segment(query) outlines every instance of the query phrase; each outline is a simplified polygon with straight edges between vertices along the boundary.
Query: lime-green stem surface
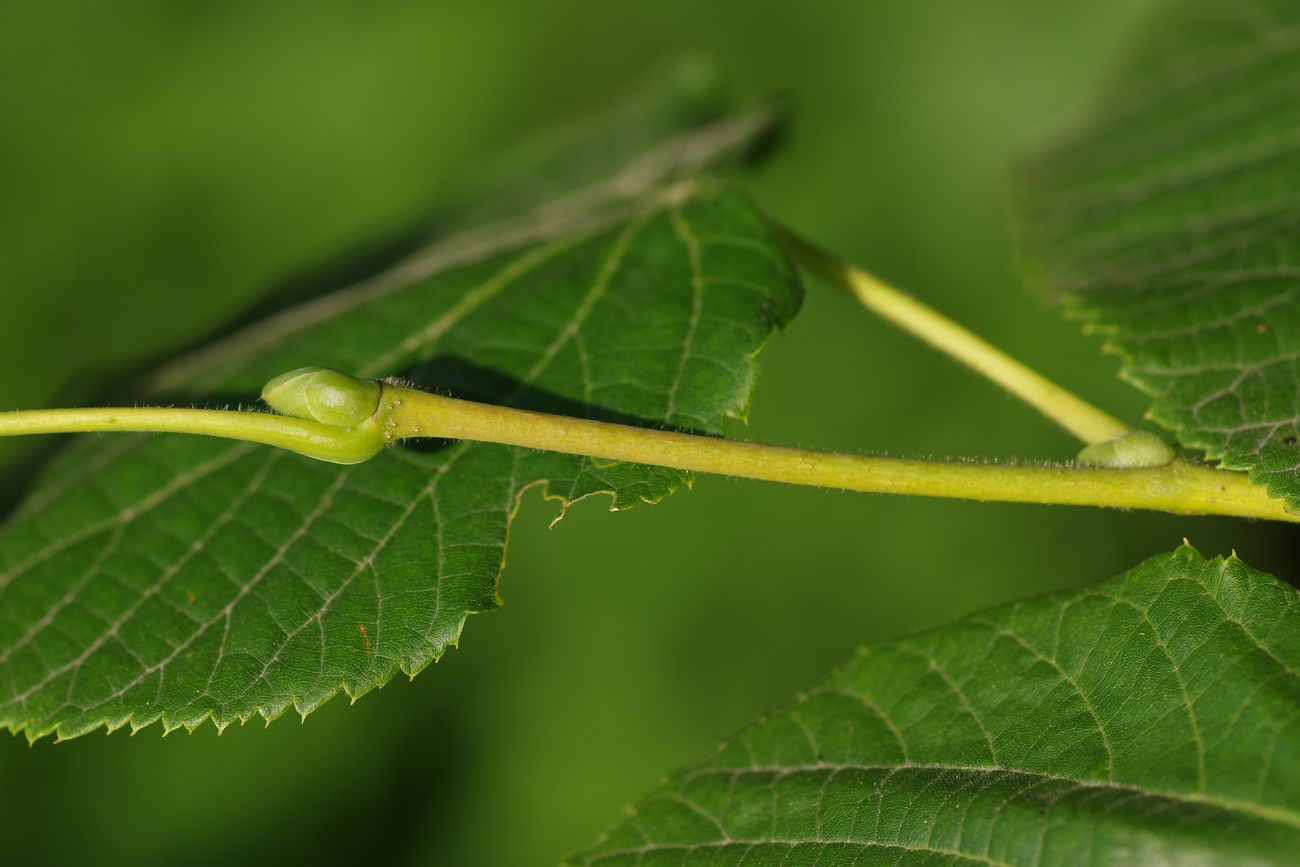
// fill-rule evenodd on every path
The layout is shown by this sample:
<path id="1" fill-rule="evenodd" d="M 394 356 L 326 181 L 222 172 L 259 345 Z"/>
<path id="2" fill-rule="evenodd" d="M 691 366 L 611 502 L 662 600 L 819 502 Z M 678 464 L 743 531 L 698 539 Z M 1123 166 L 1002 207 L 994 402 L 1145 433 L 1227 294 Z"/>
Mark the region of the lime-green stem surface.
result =
<path id="1" fill-rule="evenodd" d="M 793 233 L 787 233 L 785 237 L 795 257 L 807 270 L 850 293 L 866 308 L 917 337 L 1004 388 L 1014 396 L 1028 404 L 1087 444 L 1104 442 L 1129 432 L 1129 426 L 1051 381 L 947 317 L 862 269 L 842 261 Z"/>
<path id="2" fill-rule="evenodd" d="M 0 413 L 0 435 L 126 431 L 169 432 L 207 435 L 267 444 L 335 463 L 360 463 L 400 439 L 430 437 L 489 442 L 743 478 L 864 492 L 908 494 L 973 500 L 1149 509 L 1184 514 L 1229 515 L 1300 523 L 1300 519 L 1241 473 L 1218 470 L 1177 459 L 1159 467 L 1131 468 L 995 464 L 923 460 L 848 454 L 766 445 L 529 411 L 462 400 L 383 383 L 377 412 L 359 424 L 342 426 L 288 416 L 253 412 L 152 407 L 36 410 Z"/>
<path id="3" fill-rule="evenodd" d="M 342 428 L 310 420 L 262 412 L 166 407 L 131 407 L 121 408 L 48 409 L 0 412 L 0 436 L 97 432 L 169 432 L 204 435 L 267 444 L 335 463 L 355 463 L 366 459 L 380 450 L 383 441 L 369 442 L 374 437 L 362 437 L 362 425 L 354 429 Z"/>
<path id="4" fill-rule="evenodd" d="M 737 477 L 864 492 L 907 494 L 987 501 L 1136 508 L 1186 514 L 1227 515 L 1296 522 L 1300 520 L 1241 473 L 1209 468 L 1179 460 L 1154 468 L 1120 469 L 1073 466 L 1011 465 L 921 460 L 837 453 L 751 443 L 546 414 L 461 400 L 404 388 L 386 386 L 380 412 L 389 416 L 386 426 L 392 438 L 437 437 L 490 442 Z"/>

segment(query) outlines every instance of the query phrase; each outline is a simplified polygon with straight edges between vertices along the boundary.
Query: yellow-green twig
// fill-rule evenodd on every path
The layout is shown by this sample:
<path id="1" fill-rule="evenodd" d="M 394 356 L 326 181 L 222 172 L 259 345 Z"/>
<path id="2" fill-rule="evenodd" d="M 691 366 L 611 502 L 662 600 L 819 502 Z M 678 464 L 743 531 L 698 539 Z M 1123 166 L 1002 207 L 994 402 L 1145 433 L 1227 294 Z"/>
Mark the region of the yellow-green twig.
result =
<path id="1" fill-rule="evenodd" d="M 141 432 L 197 434 L 266 444 L 290 450 L 318 459 L 338 463 L 358 463 L 381 451 L 385 442 L 380 435 L 365 435 L 368 428 L 377 429 L 377 422 L 347 428 L 306 419 L 260 412 L 206 409 L 156 407 L 53 409 L 0 412 L 0 436 L 101 432 Z"/>
<path id="2" fill-rule="evenodd" d="M 1175 460 L 1161 467 L 1122 469 L 1073 466 L 1032 466 L 921 460 L 837 453 L 759 444 L 544 414 L 460 400 L 405 388 L 385 386 L 380 413 L 388 414 L 387 429 L 392 439 L 425 436 L 492 442 L 574 454 L 612 461 L 627 461 L 705 473 L 864 492 L 906 494 L 988 501 L 1136 508 L 1186 514 L 1227 515 L 1296 522 L 1300 520 L 1242 474 Z"/>
<path id="3" fill-rule="evenodd" d="M 862 269 L 842 261 L 793 233 L 787 233 L 785 237 L 795 257 L 806 269 L 850 293 L 865 307 L 996 383 L 1058 424 L 1088 445 L 1103 442 L 1130 432 L 1127 425 L 1046 378 L 947 317 Z"/>
<path id="4" fill-rule="evenodd" d="M 643 463 L 697 472 L 863 492 L 892 493 L 991 501 L 1149 509 L 1184 514 L 1229 515 L 1300 523 L 1300 519 L 1242 474 L 1174 460 L 1161 466 L 1136 468 L 1012 465 L 920 460 L 836 453 L 734 441 L 712 437 L 540 413 L 441 396 L 390 383 L 359 380 L 334 371 L 307 368 L 275 378 L 262 393 L 275 410 L 292 415 L 199 409 L 137 408 L 0 412 L 0 435 L 92 431 L 150 431 L 191 433 L 260 442 L 336 463 L 360 463 L 401 439 L 428 437 L 481 441 L 587 456 L 598 460 Z"/>

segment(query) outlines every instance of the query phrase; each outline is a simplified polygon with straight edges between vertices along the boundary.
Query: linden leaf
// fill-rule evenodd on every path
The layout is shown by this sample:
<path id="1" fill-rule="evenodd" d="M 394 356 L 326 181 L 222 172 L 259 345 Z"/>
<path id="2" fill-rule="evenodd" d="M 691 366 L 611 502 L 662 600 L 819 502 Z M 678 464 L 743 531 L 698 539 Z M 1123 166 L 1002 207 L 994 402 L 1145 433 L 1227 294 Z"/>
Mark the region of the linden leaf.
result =
<path id="1" fill-rule="evenodd" d="M 495 608 L 509 525 L 523 492 L 536 485 L 565 504 L 606 492 L 616 508 L 657 501 L 690 479 L 682 472 L 476 443 L 395 447 L 364 464 L 342 468 L 253 444 L 174 436 L 121 436 L 86 441 L 59 460 L 0 534 L 0 722 L 32 738 L 162 722 L 169 729 L 279 715 L 292 705 L 304 714 L 340 691 L 360 696 L 399 673 L 415 674 L 457 642 L 467 615 Z M 723 158 L 765 126 L 762 115 L 727 118 L 658 146 L 636 174 L 542 208 L 532 217 L 449 240 L 373 279 L 260 322 L 161 372 L 156 381 L 170 393 L 251 401 L 267 378 L 302 365 L 322 365 L 369 377 L 400 374 L 421 384 L 478 400 L 716 434 L 746 412 L 756 375 L 754 356 L 772 331 L 796 314 L 803 290 L 779 242 L 748 198 L 723 184 L 679 177 Z"/>
<path id="2" fill-rule="evenodd" d="M 1300 850 L 1300 599 L 1294 589 L 1233 559 L 1206 560 L 1188 545 L 1101 584 L 987 611 L 862 652 L 823 682 L 723 744 L 712 757 L 671 777 L 598 845 L 570 860 L 574 865 L 664 865 L 981 864 L 992 865 L 1183 864 L 1289 864 Z"/>
<path id="3" fill-rule="evenodd" d="M 1231 4 L 1186 4 L 1160 19 L 1097 113 L 1069 141 L 1024 173 L 1020 221 L 1027 254 L 1045 287 L 1108 337 L 1108 347 L 1123 356 L 1122 376 L 1153 397 L 1150 417 L 1175 431 L 1178 441 L 1231 469 L 1249 470 L 1251 479 L 1294 508 L 1300 506 L 1300 104 L 1300 6 L 1288 0 L 1266 0 L 1246 8 Z"/>

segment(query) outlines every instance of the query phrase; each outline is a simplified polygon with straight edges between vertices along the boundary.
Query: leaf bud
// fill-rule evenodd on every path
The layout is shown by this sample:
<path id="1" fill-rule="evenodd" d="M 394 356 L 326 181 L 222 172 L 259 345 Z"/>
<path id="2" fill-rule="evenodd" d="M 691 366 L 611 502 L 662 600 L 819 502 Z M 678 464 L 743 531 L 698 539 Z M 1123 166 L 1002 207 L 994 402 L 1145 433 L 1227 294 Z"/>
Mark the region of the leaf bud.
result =
<path id="1" fill-rule="evenodd" d="M 341 427 L 355 427 L 373 416 L 378 409 L 381 397 L 381 386 L 377 381 L 360 379 L 332 369 L 317 367 L 303 367 L 275 377 L 264 386 L 261 396 L 264 402 L 281 414 Z"/>
<path id="2" fill-rule="evenodd" d="M 1164 466 L 1174 459 L 1176 453 L 1168 444 L 1154 434 L 1144 431 L 1134 431 L 1104 442 L 1089 445 L 1080 452 L 1077 459 L 1079 463 L 1110 468 L 1147 468 Z"/>

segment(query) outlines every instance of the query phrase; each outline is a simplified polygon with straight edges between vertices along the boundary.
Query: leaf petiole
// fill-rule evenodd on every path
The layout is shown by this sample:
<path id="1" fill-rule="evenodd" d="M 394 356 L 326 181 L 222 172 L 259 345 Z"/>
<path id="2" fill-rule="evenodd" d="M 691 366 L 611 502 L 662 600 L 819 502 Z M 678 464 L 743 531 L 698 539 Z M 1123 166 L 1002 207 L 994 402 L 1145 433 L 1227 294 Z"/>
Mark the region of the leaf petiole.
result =
<path id="1" fill-rule="evenodd" d="M 958 323 L 861 268 L 841 260 L 795 233 L 785 230 L 783 235 L 794 257 L 804 268 L 855 297 L 863 306 L 999 385 L 1089 445 L 1106 442 L 1130 432 L 1129 426 L 1058 385 L 996 347 Z"/>

